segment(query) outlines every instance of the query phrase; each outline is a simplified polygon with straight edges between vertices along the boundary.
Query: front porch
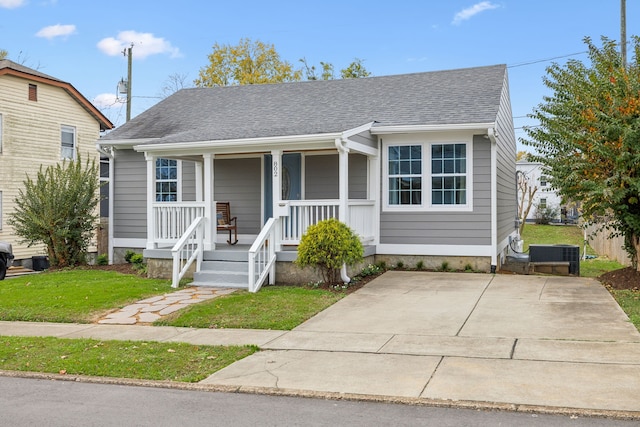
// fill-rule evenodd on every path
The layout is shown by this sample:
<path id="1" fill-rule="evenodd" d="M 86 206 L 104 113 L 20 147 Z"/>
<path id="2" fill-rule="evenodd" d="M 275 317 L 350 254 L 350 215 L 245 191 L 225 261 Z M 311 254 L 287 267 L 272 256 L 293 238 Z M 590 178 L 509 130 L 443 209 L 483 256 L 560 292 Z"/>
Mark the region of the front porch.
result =
<path id="1" fill-rule="evenodd" d="M 250 244 L 242 242 L 234 246 L 224 242 L 227 235 L 224 231 L 216 235 L 216 222 L 203 216 L 205 207 L 203 202 L 175 203 L 159 202 L 153 204 L 153 246 L 144 251 L 144 257 L 151 261 L 149 274 L 156 277 L 172 277 L 174 287 L 178 286 L 180 279 L 186 275 L 193 275 L 195 282 L 202 286 L 232 286 L 258 290 L 267 278 L 274 284 L 276 262 L 291 263 L 297 257 L 296 247 L 309 226 L 326 219 L 335 218 L 347 223 L 360 238 L 371 256 L 375 239 L 375 200 L 351 200 L 347 202 L 346 213 L 341 214 L 339 200 L 298 200 L 294 201 L 280 201 L 275 211 L 278 216 L 270 218 L 260 232 Z M 211 249 L 207 249 L 204 242 L 207 231 L 213 234 Z"/>

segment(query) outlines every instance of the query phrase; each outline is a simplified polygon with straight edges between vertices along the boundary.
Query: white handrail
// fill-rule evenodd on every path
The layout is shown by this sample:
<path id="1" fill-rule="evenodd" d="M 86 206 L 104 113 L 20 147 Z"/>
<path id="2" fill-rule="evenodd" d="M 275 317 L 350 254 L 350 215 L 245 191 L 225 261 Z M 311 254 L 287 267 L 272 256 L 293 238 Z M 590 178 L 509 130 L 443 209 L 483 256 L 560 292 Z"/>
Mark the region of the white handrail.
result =
<path id="1" fill-rule="evenodd" d="M 179 282 L 193 262 L 197 260 L 196 271 L 200 270 L 203 258 L 204 222 L 204 217 L 196 217 L 171 250 L 173 259 L 172 288 L 178 288 Z"/>
<path id="2" fill-rule="evenodd" d="M 275 218 L 270 218 L 264 226 L 249 250 L 248 256 L 249 264 L 249 268 L 248 291 L 255 293 L 260 289 L 268 275 L 270 284 L 275 284 L 275 276 L 276 254 L 275 250 L 276 244 L 276 225 L 279 220 Z"/>

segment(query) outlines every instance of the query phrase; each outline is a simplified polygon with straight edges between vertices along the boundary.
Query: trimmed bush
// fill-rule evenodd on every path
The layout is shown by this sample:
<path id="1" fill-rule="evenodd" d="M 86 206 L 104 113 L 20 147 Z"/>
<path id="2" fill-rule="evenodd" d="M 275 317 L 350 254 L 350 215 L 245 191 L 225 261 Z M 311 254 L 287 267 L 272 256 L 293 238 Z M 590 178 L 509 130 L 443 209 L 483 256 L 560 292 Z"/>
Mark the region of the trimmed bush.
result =
<path id="1" fill-rule="evenodd" d="M 364 250 L 359 238 L 347 225 L 333 218 L 321 221 L 314 225 L 310 226 L 302 237 L 299 245 L 297 258 L 295 264 L 301 267 L 312 266 L 320 272 L 324 281 L 331 285 L 338 283 L 340 279 L 340 270 L 343 264 L 352 265 L 363 259 Z"/>

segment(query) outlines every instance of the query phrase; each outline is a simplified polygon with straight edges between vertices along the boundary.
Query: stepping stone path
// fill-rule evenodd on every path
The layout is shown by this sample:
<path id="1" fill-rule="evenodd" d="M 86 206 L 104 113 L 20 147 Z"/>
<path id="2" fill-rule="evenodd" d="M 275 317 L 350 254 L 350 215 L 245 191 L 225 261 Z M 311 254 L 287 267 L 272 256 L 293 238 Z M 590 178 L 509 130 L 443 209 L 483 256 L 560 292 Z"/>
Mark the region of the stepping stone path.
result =
<path id="1" fill-rule="evenodd" d="M 196 287 L 190 287 L 178 291 L 145 299 L 137 302 L 107 315 L 98 321 L 99 324 L 112 324 L 127 325 L 151 323 L 167 315 L 193 304 L 200 303 L 220 296 L 230 294 L 236 289 L 222 288 Z"/>

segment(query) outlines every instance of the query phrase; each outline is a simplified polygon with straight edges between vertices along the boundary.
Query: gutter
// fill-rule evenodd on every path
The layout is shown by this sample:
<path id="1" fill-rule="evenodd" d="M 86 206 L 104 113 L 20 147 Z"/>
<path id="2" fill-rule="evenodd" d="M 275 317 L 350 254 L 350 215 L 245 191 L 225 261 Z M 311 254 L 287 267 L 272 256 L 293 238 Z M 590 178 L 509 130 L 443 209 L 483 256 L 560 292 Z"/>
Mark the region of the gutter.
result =
<path id="1" fill-rule="evenodd" d="M 487 136 L 491 143 L 491 222 L 491 273 L 495 273 L 498 267 L 497 246 L 497 242 L 498 238 L 497 233 L 497 139 L 498 135 L 493 126 L 487 128 Z"/>

